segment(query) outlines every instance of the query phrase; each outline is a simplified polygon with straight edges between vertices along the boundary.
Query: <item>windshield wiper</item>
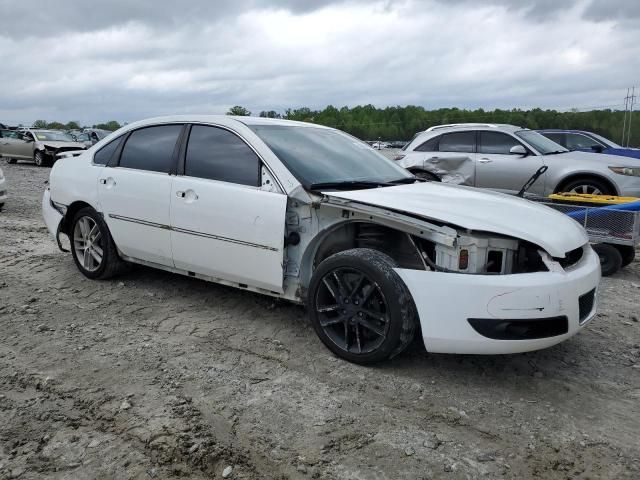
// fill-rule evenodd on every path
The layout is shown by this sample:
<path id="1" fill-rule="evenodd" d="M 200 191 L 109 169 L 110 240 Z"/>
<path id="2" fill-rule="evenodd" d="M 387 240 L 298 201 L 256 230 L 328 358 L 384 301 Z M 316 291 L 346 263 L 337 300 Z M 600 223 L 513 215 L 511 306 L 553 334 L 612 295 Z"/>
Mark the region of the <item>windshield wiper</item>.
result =
<path id="1" fill-rule="evenodd" d="M 553 151 L 545 153 L 545 155 L 553 155 L 557 154 L 568 153 L 568 150 L 555 150 L 557 151 Z"/>
<path id="2" fill-rule="evenodd" d="M 422 180 L 416 177 L 405 177 L 403 178 L 402 178 L 390 181 L 389 183 L 396 184 L 409 184 L 421 181 Z"/>
<path id="3" fill-rule="evenodd" d="M 309 185 L 309 190 L 337 189 L 364 188 L 370 188 L 394 186 L 396 184 L 386 182 L 359 180 L 348 180 L 344 181 L 339 181 L 315 183 Z"/>

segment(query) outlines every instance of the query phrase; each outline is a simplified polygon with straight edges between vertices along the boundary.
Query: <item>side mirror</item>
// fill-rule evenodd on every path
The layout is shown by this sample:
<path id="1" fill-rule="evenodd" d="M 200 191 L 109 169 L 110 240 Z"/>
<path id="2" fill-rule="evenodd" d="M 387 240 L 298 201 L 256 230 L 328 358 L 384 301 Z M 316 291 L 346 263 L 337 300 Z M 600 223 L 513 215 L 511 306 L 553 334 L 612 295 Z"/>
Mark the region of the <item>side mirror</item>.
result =
<path id="1" fill-rule="evenodd" d="M 594 145 L 590 148 L 595 152 L 598 153 L 602 153 L 603 151 L 603 147 L 600 145 Z"/>
<path id="2" fill-rule="evenodd" d="M 516 145 L 512 147 L 511 148 L 509 152 L 509 153 L 513 155 L 519 155 L 524 156 L 528 155 L 528 154 L 525 148 L 521 145 Z"/>
<path id="3" fill-rule="evenodd" d="M 33 138 L 27 135 L 26 135 L 22 138 L 25 142 L 29 143 L 34 141 Z"/>

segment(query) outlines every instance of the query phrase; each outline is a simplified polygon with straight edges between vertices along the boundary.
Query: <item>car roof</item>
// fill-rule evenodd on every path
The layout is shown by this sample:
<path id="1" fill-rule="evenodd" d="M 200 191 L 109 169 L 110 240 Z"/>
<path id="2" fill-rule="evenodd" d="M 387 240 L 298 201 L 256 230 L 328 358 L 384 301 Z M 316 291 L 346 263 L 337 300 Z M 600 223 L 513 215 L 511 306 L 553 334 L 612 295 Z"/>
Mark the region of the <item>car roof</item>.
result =
<path id="1" fill-rule="evenodd" d="M 169 116 L 154 117 L 138 121 L 127 125 L 127 130 L 161 123 L 183 122 L 204 123 L 214 123 L 228 124 L 230 120 L 250 126 L 253 125 L 266 125 L 310 127 L 328 129 L 332 128 L 316 124 L 282 119 L 276 119 L 259 117 L 243 116 L 219 115 L 173 115 Z"/>
<path id="2" fill-rule="evenodd" d="M 457 123 L 455 124 L 450 124 L 436 125 L 429 128 L 424 131 L 429 132 L 440 130 L 449 129 L 453 130 L 464 129 L 475 129 L 482 128 L 497 129 L 514 131 L 523 129 L 525 128 L 509 124 L 480 123 Z"/>
<path id="3" fill-rule="evenodd" d="M 582 130 L 572 129 L 538 129 L 535 131 L 542 133 L 542 132 L 547 133 L 580 133 L 589 134 L 593 132 L 591 132 Z"/>

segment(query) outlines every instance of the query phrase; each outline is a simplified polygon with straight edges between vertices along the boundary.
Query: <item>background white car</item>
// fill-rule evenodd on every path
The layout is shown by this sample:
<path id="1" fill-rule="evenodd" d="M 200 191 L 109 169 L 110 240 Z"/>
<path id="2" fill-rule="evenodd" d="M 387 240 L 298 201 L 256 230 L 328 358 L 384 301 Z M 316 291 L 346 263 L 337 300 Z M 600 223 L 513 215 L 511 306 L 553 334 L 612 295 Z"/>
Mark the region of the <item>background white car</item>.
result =
<path id="1" fill-rule="evenodd" d="M 311 124 L 249 117 L 207 116 L 177 116 L 147 120 L 126 126 L 78 157 L 61 159 L 52 169 L 49 188 L 43 196 L 43 216 L 52 235 L 68 234 L 73 258 L 79 270 L 90 279 L 104 279 L 121 272 L 125 262 L 133 262 L 307 304 L 314 328 L 325 345 L 343 358 L 363 364 L 396 356 L 411 342 L 419 321 L 426 349 L 435 352 L 478 353 L 518 352 L 547 347 L 576 334 L 595 314 L 595 295 L 600 276 L 599 262 L 582 228 L 567 216 L 524 200 L 469 188 L 422 182 L 359 140 L 340 131 Z"/>
<path id="2" fill-rule="evenodd" d="M 2 209 L 7 199 L 7 192 L 6 179 L 3 171 L 0 167 L 0 212 Z"/>

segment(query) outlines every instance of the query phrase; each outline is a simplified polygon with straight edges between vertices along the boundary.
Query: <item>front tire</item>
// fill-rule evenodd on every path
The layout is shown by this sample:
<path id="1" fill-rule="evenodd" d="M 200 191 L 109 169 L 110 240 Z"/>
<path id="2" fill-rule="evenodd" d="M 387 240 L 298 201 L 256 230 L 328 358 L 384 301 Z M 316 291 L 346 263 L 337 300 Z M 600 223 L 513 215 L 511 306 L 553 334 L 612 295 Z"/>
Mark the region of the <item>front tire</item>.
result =
<path id="1" fill-rule="evenodd" d="M 415 304 L 406 286 L 394 270 L 398 265 L 387 255 L 372 249 L 357 248 L 337 253 L 324 260 L 316 269 L 311 279 L 308 296 L 308 304 L 310 319 L 319 338 L 336 355 L 354 363 L 365 364 L 386 360 L 402 352 L 413 339 L 417 318 Z"/>
<path id="2" fill-rule="evenodd" d="M 40 167 L 44 167 L 48 165 L 48 163 L 43 152 L 39 151 L 36 151 L 34 155 L 34 161 L 36 165 Z"/>
<path id="3" fill-rule="evenodd" d="M 108 279 L 122 272 L 125 268 L 126 264 L 119 256 L 116 248 L 107 226 L 102 217 L 93 208 L 87 207 L 77 212 L 73 220 L 69 234 L 71 242 L 71 251 L 75 264 L 82 274 L 91 279 Z"/>

